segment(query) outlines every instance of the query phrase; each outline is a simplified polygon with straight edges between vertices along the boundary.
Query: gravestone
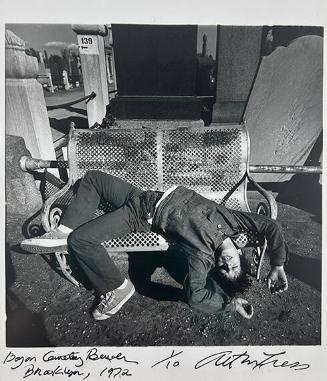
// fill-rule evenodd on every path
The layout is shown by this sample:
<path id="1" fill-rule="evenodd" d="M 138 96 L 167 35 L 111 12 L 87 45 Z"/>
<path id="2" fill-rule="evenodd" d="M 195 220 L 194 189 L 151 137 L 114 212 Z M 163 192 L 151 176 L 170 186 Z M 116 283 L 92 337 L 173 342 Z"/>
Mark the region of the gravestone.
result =
<path id="1" fill-rule="evenodd" d="M 62 74 L 63 78 L 63 82 L 64 84 L 65 90 L 69 90 L 70 86 L 69 87 L 68 75 L 66 70 L 64 70 Z"/>
<path id="2" fill-rule="evenodd" d="M 187 25 L 183 26 L 165 25 L 128 25 L 114 24 L 112 28 L 116 75 L 118 94 L 111 102 L 113 115 L 118 119 L 167 119 L 200 120 L 200 103 L 195 96 L 196 72 L 196 55 L 197 27 Z"/>
<path id="3" fill-rule="evenodd" d="M 323 38 L 318 36 L 305 36 L 295 40 L 287 47 L 279 47 L 268 56 L 263 58 L 246 110 L 244 120 L 250 135 L 251 145 L 250 164 L 281 165 L 303 165 L 311 152 L 322 130 L 322 123 L 323 49 Z M 293 175 L 285 174 L 254 174 L 255 181 L 286 181 Z"/>
<path id="4" fill-rule="evenodd" d="M 254 26 L 219 26 L 218 30 L 217 59 L 217 73 L 216 102 L 213 108 L 212 122 L 220 123 L 240 123 L 258 66 L 260 57 L 262 32 L 262 27 Z"/>

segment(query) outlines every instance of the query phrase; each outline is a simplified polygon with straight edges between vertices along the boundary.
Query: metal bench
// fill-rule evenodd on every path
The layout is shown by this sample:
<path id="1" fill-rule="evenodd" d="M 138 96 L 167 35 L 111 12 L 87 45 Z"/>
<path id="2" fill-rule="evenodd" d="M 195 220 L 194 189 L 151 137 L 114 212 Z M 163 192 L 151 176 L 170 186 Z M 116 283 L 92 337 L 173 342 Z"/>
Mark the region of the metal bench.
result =
<path id="1" fill-rule="evenodd" d="M 90 170 L 99 170 L 119 177 L 145 190 L 150 189 L 164 191 L 176 184 L 185 186 L 229 208 L 245 211 L 250 211 L 247 199 L 247 184 L 249 180 L 253 185 L 267 200 L 267 204 L 260 203 L 257 212 L 266 214 L 275 219 L 277 215 L 277 205 L 272 195 L 263 189 L 249 177 L 249 137 L 244 125 L 209 126 L 211 127 L 168 128 L 108 129 L 91 130 L 71 129 L 68 144 L 68 161 L 69 179 L 65 186 L 46 200 L 42 212 L 42 225 L 47 232 L 59 223 L 61 213 L 67 206 L 72 196 L 74 184 Z M 169 244 L 160 236 L 154 233 L 133 233 L 103 243 L 109 252 L 119 252 L 167 250 Z M 247 241 L 247 246 L 254 247 L 253 258 L 256 268 L 256 276 L 258 280 L 266 243 L 264 237 L 244 234 L 239 238 Z M 75 284 L 78 284 L 66 262 L 66 246 L 59 252 L 55 253 L 61 269 L 66 277 Z M 101 203 L 95 214 L 95 218 L 101 214 L 110 211 L 110 205 Z"/>

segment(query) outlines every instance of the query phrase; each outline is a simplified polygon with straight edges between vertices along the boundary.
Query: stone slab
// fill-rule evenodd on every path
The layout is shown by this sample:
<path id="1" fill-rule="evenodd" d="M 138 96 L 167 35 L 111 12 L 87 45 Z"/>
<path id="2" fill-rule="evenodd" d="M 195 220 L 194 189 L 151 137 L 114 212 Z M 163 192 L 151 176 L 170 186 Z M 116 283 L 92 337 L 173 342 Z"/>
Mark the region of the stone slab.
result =
<path id="1" fill-rule="evenodd" d="M 275 165 L 303 165 L 313 148 L 322 129 L 322 112 L 323 108 L 322 97 L 323 73 L 323 39 L 318 36 L 305 36 L 295 40 L 287 47 L 279 47 L 268 56 L 263 58 L 245 113 L 244 121 L 249 131 L 251 143 L 250 164 Z M 293 175 L 283 174 L 254 174 L 255 181 L 286 181 Z"/>
<path id="2" fill-rule="evenodd" d="M 242 123 L 242 118 L 246 104 L 245 101 L 231 102 L 216 102 L 213 106 L 213 121 L 216 123 Z"/>
<path id="3" fill-rule="evenodd" d="M 262 27 L 252 26 L 220 26 L 218 30 L 218 37 L 217 72 L 216 101 L 213 107 L 212 121 L 216 123 L 228 123 L 235 122 L 240 123 L 242 118 L 247 100 L 248 99 L 258 66 L 260 57 L 262 33 Z"/>
<path id="4" fill-rule="evenodd" d="M 33 157 L 51 160 L 55 160 L 55 154 L 42 86 L 36 79 L 38 72 L 37 58 L 26 55 L 24 41 L 9 30 L 6 30 L 6 79 L 5 83 L 6 99 L 6 111 L 5 118 L 7 134 L 23 137 L 27 148 Z M 57 174 L 57 170 L 51 170 L 53 174 Z"/>
<path id="5" fill-rule="evenodd" d="M 196 57 L 197 25 L 143 25 L 113 24 L 112 27 L 117 85 L 119 96 L 132 95 L 147 96 L 151 95 L 168 96 L 190 96 L 195 95 L 196 69 Z"/>
<path id="6" fill-rule="evenodd" d="M 35 79 L 6 79 L 6 132 L 12 135 L 21 136 L 24 138 L 27 147 L 33 157 L 51 160 L 55 160 L 55 155 L 47 112 L 42 87 Z"/>
<path id="7" fill-rule="evenodd" d="M 262 27 L 254 26 L 220 26 L 218 37 L 219 41 L 218 46 L 217 73 L 217 80 L 216 101 L 246 101 L 256 72 L 260 57 L 262 31 Z"/>
<path id="8" fill-rule="evenodd" d="M 201 110 L 202 106 L 200 101 L 194 97 L 131 97 L 117 96 L 111 100 L 111 109 L 114 117 L 118 119 L 174 119 L 199 120 L 201 117 Z"/>
<path id="9" fill-rule="evenodd" d="M 128 120 L 117 120 L 117 128 L 155 128 L 170 127 L 174 128 L 185 127 L 204 127 L 204 122 L 201 120 L 196 121 L 192 120 L 148 120 L 150 119 L 144 120 L 135 120 L 132 119 Z"/>

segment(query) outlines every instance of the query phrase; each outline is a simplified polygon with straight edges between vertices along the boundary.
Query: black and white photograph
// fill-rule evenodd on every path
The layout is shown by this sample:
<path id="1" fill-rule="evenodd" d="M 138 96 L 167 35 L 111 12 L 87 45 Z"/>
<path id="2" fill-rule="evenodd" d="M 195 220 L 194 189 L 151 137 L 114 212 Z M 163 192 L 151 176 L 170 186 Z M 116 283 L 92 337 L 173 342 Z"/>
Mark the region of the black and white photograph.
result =
<path id="1" fill-rule="evenodd" d="M 70 379 L 81 380 L 122 379 L 128 377 L 132 380 L 153 379 L 239 379 L 243 377 L 293 377 L 323 379 L 323 371 L 316 366 L 322 360 L 324 310 L 322 253 L 323 249 L 323 125 L 324 27 L 323 23 L 283 22 L 226 22 L 217 14 L 217 22 L 196 22 L 132 21 L 111 17 L 109 12 L 98 22 L 80 22 L 81 18 L 70 17 L 69 22 L 51 21 L 27 22 L 4 20 L 4 173 L 4 296 L 2 366 L 10 380 Z M 186 360 L 191 364 L 183 370 Z M 147 368 L 142 375 L 143 362 Z"/>

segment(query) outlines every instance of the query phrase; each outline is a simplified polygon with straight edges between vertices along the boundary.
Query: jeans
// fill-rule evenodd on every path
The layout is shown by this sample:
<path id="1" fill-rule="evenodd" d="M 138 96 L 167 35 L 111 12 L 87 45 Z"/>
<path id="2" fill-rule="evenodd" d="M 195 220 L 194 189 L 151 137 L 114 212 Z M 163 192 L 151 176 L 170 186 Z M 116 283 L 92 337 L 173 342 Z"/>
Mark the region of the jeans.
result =
<path id="1" fill-rule="evenodd" d="M 114 176 L 98 171 L 89 171 L 81 181 L 78 189 L 76 195 L 65 212 L 60 223 L 74 230 L 68 237 L 68 251 L 74 255 L 77 261 L 96 290 L 102 295 L 118 287 L 122 284 L 124 279 L 119 270 L 101 243 L 108 240 L 122 236 L 135 231 L 142 231 L 141 217 L 141 212 L 138 207 L 139 203 L 132 203 L 133 207 L 128 206 L 129 201 L 136 198 L 144 192 L 134 186 Z M 99 204 L 100 199 L 110 203 L 114 211 L 105 214 L 94 219 L 94 213 Z"/>

